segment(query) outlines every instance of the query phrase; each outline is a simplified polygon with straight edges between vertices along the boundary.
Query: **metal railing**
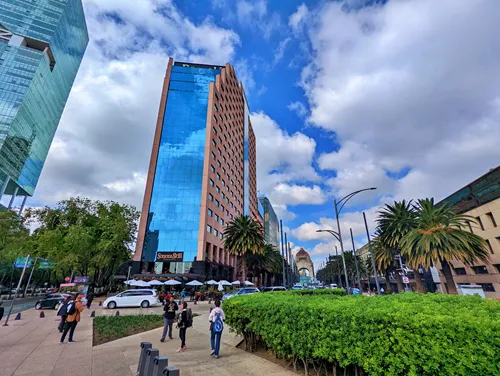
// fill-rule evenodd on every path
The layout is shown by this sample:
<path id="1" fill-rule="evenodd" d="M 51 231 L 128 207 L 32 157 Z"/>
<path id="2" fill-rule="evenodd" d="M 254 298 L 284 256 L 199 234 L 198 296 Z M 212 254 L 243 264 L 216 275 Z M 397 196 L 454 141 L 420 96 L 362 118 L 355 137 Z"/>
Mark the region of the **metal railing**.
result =
<path id="1" fill-rule="evenodd" d="M 168 365 L 168 358 L 163 356 L 159 356 L 159 349 L 152 349 L 152 343 L 148 342 L 141 342 L 141 351 L 136 376 L 180 376 L 180 370 L 174 367 Z"/>

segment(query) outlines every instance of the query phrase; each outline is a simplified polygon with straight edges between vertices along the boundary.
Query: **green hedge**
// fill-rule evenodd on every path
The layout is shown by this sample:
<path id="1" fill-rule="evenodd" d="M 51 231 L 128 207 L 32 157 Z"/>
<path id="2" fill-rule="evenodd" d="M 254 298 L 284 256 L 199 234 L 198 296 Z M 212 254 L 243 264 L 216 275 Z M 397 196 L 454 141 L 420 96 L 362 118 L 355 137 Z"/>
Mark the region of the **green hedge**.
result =
<path id="1" fill-rule="evenodd" d="M 338 364 L 343 367 L 355 365 L 360 367 L 371 376 L 409 375 L 414 376 L 475 375 L 479 376 L 500 375 L 500 302 L 482 299 L 475 296 L 455 296 L 436 294 L 423 295 L 410 293 L 377 297 L 353 296 L 338 297 L 326 296 L 298 296 L 294 293 L 257 294 L 229 299 L 224 304 L 226 320 L 233 330 L 247 337 L 259 335 L 261 340 L 279 356 L 304 361 L 308 364 Z"/>
<path id="2" fill-rule="evenodd" d="M 124 337 L 150 330 L 163 326 L 163 315 L 153 314 L 148 315 L 135 315 L 113 316 L 99 316 L 94 318 L 93 323 L 93 331 L 94 335 L 93 340 L 93 345 L 95 346 Z"/>

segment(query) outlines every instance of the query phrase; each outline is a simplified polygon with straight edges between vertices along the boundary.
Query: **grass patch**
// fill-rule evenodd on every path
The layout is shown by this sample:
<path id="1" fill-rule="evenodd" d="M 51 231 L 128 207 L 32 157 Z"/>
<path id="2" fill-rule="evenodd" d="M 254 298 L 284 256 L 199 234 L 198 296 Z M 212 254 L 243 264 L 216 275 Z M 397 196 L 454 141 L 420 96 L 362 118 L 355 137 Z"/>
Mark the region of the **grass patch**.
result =
<path id="1" fill-rule="evenodd" d="M 99 316 L 94 318 L 93 325 L 93 346 L 99 345 L 128 336 L 155 329 L 163 326 L 163 315 L 155 315 L 136 315 L 114 316 Z"/>

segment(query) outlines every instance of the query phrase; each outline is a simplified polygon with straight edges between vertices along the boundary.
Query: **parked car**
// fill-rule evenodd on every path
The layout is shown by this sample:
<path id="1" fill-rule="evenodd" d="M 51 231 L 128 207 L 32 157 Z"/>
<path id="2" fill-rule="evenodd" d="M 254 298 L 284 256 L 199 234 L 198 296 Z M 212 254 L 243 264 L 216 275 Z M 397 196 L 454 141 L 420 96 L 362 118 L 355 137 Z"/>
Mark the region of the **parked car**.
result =
<path id="1" fill-rule="evenodd" d="M 301 290 L 305 288 L 301 285 L 299 284 L 298 284 L 297 284 L 293 286 L 292 290 Z"/>
<path id="2" fill-rule="evenodd" d="M 244 288 L 241 288 L 235 292 L 231 294 L 225 294 L 222 299 L 223 301 L 227 299 L 231 298 L 235 296 L 247 295 L 251 294 L 258 293 L 261 291 L 257 288 L 253 287 L 248 287 Z"/>
<path id="3" fill-rule="evenodd" d="M 35 304 L 35 309 L 39 310 L 42 309 L 47 308 L 54 309 L 58 309 L 60 305 L 66 297 L 70 296 L 70 294 L 63 294 L 59 293 L 53 294 L 55 293 L 50 293 L 45 296 L 37 301 Z"/>
<path id="4" fill-rule="evenodd" d="M 266 292 L 283 291 L 284 291 L 288 290 L 284 287 L 282 286 L 274 286 L 272 287 L 266 287 L 261 291 Z"/>
<path id="5" fill-rule="evenodd" d="M 146 308 L 155 304 L 158 303 L 158 296 L 155 289 L 134 289 L 124 291 L 114 296 L 109 297 L 102 303 L 105 308 L 113 309 L 117 307 L 139 307 Z"/>

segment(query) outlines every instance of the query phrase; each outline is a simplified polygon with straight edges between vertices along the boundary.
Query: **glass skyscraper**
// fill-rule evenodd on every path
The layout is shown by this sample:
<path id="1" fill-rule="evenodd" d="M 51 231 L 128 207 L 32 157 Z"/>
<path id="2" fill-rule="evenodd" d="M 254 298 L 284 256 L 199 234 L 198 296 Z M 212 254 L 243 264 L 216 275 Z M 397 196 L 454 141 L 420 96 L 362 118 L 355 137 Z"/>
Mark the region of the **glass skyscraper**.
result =
<path id="1" fill-rule="evenodd" d="M 277 251 L 279 251 L 280 244 L 279 235 L 279 221 L 270 201 L 267 197 L 259 197 L 259 203 L 263 209 L 264 233 L 265 240 L 267 244 L 271 244 L 275 246 Z"/>
<path id="2" fill-rule="evenodd" d="M 229 64 L 217 66 L 177 62 L 170 59 L 165 77 L 144 199 L 135 256 L 137 271 L 175 276 L 190 274 L 200 279 L 209 278 L 233 279 L 238 259 L 223 247 L 223 233 L 228 223 L 236 217 L 245 214 L 256 218 L 258 214 L 256 193 L 255 138 L 249 118 L 249 110 L 242 86 L 238 83 L 233 67 Z"/>
<path id="3" fill-rule="evenodd" d="M 0 185 L 1 189 L 0 198 L 3 194 L 27 196 L 33 195 L 42 169 L 89 39 L 81 0 L 0 0 Z"/>

